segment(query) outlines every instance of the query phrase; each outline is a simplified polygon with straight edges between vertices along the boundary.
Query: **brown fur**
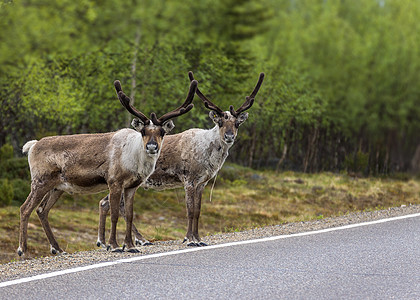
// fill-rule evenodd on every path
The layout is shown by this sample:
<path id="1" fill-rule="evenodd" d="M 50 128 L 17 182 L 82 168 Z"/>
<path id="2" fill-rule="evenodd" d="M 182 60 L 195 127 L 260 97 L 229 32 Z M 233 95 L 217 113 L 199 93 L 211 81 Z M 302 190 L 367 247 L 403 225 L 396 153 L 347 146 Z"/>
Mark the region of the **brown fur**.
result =
<path id="1" fill-rule="evenodd" d="M 198 223 L 201 207 L 201 199 L 204 188 L 207 184 L 219 171 L 228 155 L 228 151 L 236 137 L 239 125 L 247 119 L 248 113 L 241 114 L 240 118 L 233 117 L 229 112 L 226 112 L 226 118 L 219 118 L 211 112 L 210 115 L 216 125 L 213 129 L 209 130 L 197 129 L 191 129 L 175 135 L 169 135 L 165 137 L 165 142 L 162 147 L 162 151 L 157 161 L 155 171 L 141 186 L 145 188 L 151 188 L 157 190 L 162 190 L 183 187 L 186 193 L 186 202 L 188 225 L 186 239 L 190 245 L 205 245 L 201 241 L 198 231 Z M 105 221 L 106 215 L 109 209 L 108 199 L 106 197 L 100 201 L 100 217 L 98 237 L 98 245 L 104 244 L 105 236 Z M 133 225 L 133 229 L 136 239 L 136 243 L 143 244 L 148 243 Z M 232 139 L 230 143 L 226 142 L 226 133 L 229 137 L 228 140 Z M 124 213 L 124 208 L 119 212 Z"/>
<path id="2" fill-rule="evenodd" d="M 159 151 L 154 156 L 146 153 L 147 143 L 152 141 L 156 142 L 159 150 L 163 141 L 163 137 L 158 127 L 151 125 L 151 129 L 146 127 L 144 136 L 131 129 L 124 129 L 113 133 L 97 134 L 88 134 L 46 137 L 37 142 L 30 148 L 28 157 L 31 174 L 31 192 L 21 208 L 20 236 L 18 253 L 22 255 L 27 249 L 27 226 L 29 217 L 34 208 L 38 206 L 37 213 L 54 253 L 63 251 L 59 246 L 48 223 L 48 213 L 63 192 L 76 193 L 94 193 L 109 189 L 111 194 L 112 229 L 109 243 L 113 249 L 118 249 L 116 238 L 116 223 L 118 219 L 119 201 L 122 193 L 127 196 L 126 205 L 130 206 L 136 189 L 153 171 Z M 139 158 L 138 165 L 127 168 L 123 162 L 125 153 L 130 151 L 134 154 L 138 154 Z M 132 213 L 127 212 L 127 225 L 128 229 L 126 233 L 125 244 L 130 249 L 134 248 L 131 233 Z"/>
<path id="3" fill-rule="evenodd" d="M 154 170 L 157 159 L 160 153 L 164 135 L 174 128 L 174 124 L 170 119 L 186 113 L 194 107 L 192 103 L 197 87 L 197 81 L 191 81 L 187 97 L 182 105 L 158 118 L 155 113 L 151 113 L 151 120 L 133 106 L 129 97 L 123 93 L 120 81 L 116 80 L 114 86 L 121 104 L 132 114 L 136 116 L 132 123 L 137 131 L 130 129 L 123 129 L 113 133 L 97 134 L 86 134 L 66 136 L 57 136 L 44 138 L 39 141 L 31 141 L 26 143 L 23 148 L 24 153 L 28 152 L 28 157 L 31 174 L 31 191 L 28 197 L 20 209 L 21 218 L 18 254 L 22 256 L 27 249 L 27 229 L 29 217 L 35 207 L 39 205 L 37 212 L 51 246 L 51 253 L 64 252 L 59 246 L 53 234 L 48 221 L 48 213 L 64 191 L 71 193 L 93 193 L 109 189 L 109 206 L 111 210 L 111 229 L 109 244 L 112 249 L 119 250 L 116 238 L 116 227 L 119 215 L 120 198 L 124 197 L 126 226 L 125 244 L 130 252 L 139 252 L 135 248 L 132 239 L 131 231 L 132 227 L 134 194 L 139 185 L 146 180 Z"/>
<path id="4" fill-rule="evenodd" d="M 236 110 L 231 105 L 228 112 L 222 110 L 213 103 L 197 88 L 196 93 L 202 100 L 206 108 L 210 110 L 209 116 L 216 125 L 212 130 L 191 129 L 176 135 L 167 136 L 160 156 L 157 162 L 155 171 L 142 186 L 146 188 L 161 190 L 183 186 L 186 193 L 186 201 L 188 224 L 187 233 L 184 241 L 188 241 L 188 245 L 205 246 L 198 233 L 198 222 L 200 214 L 202 193 L 209 180 L 215 176 L 222 166 L 228 155 L 228 150 L 232 146 L 239 127 L 248 117 L 248 113 L 243 112 L 251 107 L 264 79 L 264 73 L 260 73 L 259 79 L 252 93 L 246 97 L 246 101 Z M 106 197 L 100 201 L 100 218 L 97 245 L 103 244 L 105 239 L 105 226 L 106 216 L 109 209 L 108 198 Z M 133 231 L 136 236 L 136 243 L 149 244 L 142 236 L 133 225 Z M 194 81 L 193 73 L 189 72 L 189 77 L 192 82 Z"/>

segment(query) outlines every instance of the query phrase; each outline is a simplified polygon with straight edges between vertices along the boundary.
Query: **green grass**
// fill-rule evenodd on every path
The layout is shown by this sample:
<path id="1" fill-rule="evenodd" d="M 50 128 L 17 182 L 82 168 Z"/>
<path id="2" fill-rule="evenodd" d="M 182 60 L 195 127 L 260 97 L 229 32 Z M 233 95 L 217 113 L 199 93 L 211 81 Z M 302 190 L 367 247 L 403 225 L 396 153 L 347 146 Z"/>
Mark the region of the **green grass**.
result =
<path id="1" fill-rule="evenodd" d="M 221 171 L 217 179 L 211 202 L 209 201 L 212 182 L 208 184 L 203 195 L 202 210 L 200 221 L 200 234 L 203 236 L 221 232 L 233 232 L 252 228 L 289 222 L 311 220 L 340 215 L 355 211 L 373 210 L 396 206 L 412 204 L 420 204 L 420 180 L 409 176 L 400 176 L 396 179 L 388 178 L 354 178 L 344 174 L 323 173 L 317 174 L 307 174 L 291 172 L 276 173 L 271 171 L 259 171 L 228 164 Z M 135 223 L 146 238 L 152 241 L 158 240 L 179 239 L 184 238 L 186 227 L 186 217 L 183 188 L 161 192 L 139 190 L 136 195 L 135 204 Z M 78 195 L 72 196 L 64 195 L 50 213 L 50 223 L 61 247 L 68 252 L 94 249 L 97 237 L 98 211 L 98 202 L 106 193 L 84 196 Z M 16 259 L 16 251 L 18 244 L 19 206 L 0 207 L 0 241 L 3 247 L 0 257 L 2 263 Z M 49 255 L 49 244 L 35 212 L 29 220 L 27 257 L 37 257 Z M 118 225 L 118 240 L 122 242 L 126 223 L 121 219 Z M 107 230 L 110 224 L 107 219 Z"/>

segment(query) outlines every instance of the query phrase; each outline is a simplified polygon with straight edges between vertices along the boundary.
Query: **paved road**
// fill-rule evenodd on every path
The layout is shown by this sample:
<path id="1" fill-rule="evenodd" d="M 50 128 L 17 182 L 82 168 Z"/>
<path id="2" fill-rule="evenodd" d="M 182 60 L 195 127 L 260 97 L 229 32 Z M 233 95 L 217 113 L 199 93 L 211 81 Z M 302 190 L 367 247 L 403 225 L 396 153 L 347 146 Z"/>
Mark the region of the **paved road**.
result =
<path id="1" fill-rule="evenodd" d="M 193 299 L 357 299 L 420 299 L 420 216 L 378 224 L 317 234 L 194 252 L 184 253 L 103 267 L 9 286 L 0 288 L 0 299 L 7 299 L 138 299 Z"/>

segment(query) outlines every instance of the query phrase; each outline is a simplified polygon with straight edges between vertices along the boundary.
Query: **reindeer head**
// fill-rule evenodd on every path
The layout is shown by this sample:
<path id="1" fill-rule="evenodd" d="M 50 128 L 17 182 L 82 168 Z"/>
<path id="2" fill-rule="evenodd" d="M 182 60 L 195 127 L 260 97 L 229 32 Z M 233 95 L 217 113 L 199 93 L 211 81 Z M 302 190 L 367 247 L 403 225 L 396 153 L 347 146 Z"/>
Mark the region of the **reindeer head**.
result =
<path id="1" fill-rule="evenodd" d="M 235 110 L 231 104 L 228 111 L 224 111 L 211 102 L 208 98 L 204 96 L 198 88 L 196 89 L 196 93 L 204 103 L 205 107 L 210 110 L 209 115 L 212 120 L 219 128 L 219 132 L 221 140 L 226 144 L 230 146 L 233 144 L 235 139 L 237 135 L 238 129 L 241 124 L 247 120 L 248 114 L 245 110 L 249 109 L 253 105 L 255 97 L 259 90 L 263 81 L 264 77 L 264 73 L 260 73 L 259 79 L 253 91 L 250 96 L 246 96 L 246 100 L 241 107 Z M 189 75 L 191 82 L 194 81 L 193 73 L 190 70 Z"/>
<path id="2" fill-rule="evenodd" d="M 117 79 L 114 84 L 118 97 L 121 103 L 131 114 L 135 116 L 131 124 L 136 130 L 142 134 L 144 149 L 148 155 L 157 155 L 161 148 L 164 136 L 172 130 L 175 126 L 171 119 L 184 114 L 192 109 L 194 105 L 192 103 L 197 87 L 197 81 L 195 80 L 191 81 L 188 94 L 186 99 L 182 105 L 176 109 L 163 115 L 159 118 L 157 118 L 156 113 L 152 112 L 149 119 L 141 112 L 131 105 L 129 97 L 125 95 L 122 89 L 121 84 Z"/>

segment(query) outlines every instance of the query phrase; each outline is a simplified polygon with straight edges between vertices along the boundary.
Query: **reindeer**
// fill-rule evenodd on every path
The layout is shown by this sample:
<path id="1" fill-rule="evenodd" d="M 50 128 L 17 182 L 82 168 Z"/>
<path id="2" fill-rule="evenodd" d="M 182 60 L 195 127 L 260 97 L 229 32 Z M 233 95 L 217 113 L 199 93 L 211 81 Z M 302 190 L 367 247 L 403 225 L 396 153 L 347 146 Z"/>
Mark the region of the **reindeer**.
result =
<path id="1" fill-rule="evenodd" d="M 228 151 L 233 144 L 237 135 L 238 128 L 248 117 L 246 110 L 252 106 L 256 95 L 260 88 L 264 78 L 264 73 L 261 73 L 257 84 L 253 91 L 239 109 L 235 111 L 231 104 L 229 111 L 224 111 L 214 104 L 197 89 L 196 93 L 204 103 L 205 107 L 210 110 L 209 115 L 215 125 L 211 130 L 198 129 L 190 129 L 181 133 L 169 135 L 165 138 L 165 143 L 162 148 L 162 152 L 157 162 L 155 171 L 141 186 L 145 188 L 151 188 L 157 190 L 161 190 L 184 187 L 186 195 L 186 203 L 188 223 L 187 232 L 184 241 L 189 246 L 206 246 L 206 243 L 202 242 L 198 232 L 198 225 L 201 207 L 201 201 L 204 188 L 210 180 L 214 178 L 223 165 L 228 155 Z M 107 196 L 99 202 L 100 216 L 97 246 L 104 246 L 106 216 L 109 209 L 109 197 Z M 151 245 L 143 237 L 133 224 L 132 229 L 135 235 L 136 244 L 145 245 Z M 124 214 L 124 202 L 121 198 L 120 212 Z M 189 72 L 190 81 L 194 80 L 193 73 Z"/>
<path id="2" fill-rule="evenodd" d="M 129 252 L 139 252 L 133 244 L 131 231 L 133 214 L 133 202 L 135 191 L 153 172 L 162 147 L 164 136 L 175 127 L 171 119 L 186 113 L 193 108 L 192 102 L 197 86 L 197 81 L 191 81 L 188 95 L 184 103 L 180 107 L 157 118 L 155 113 L 151 113 L 150 119 L 130 104 L 130 99 L 123 92 L 118 79 L 114 84 L 119 100 L 126 110 L 136 117 L 132 120 L 132 124 L 136 130 L 126 128 L 114 132 L 98 134 L 84 134 L 61 136 L 53 136 L 27 142 L 23 147 L 23 152 L 28 154 L 28 158 L 31 175 L 31 191 L 26 200 L 20 208 L 20 230 L 18 255 L 22 256 L 27 249 L 27 232 L 28 220 L 34 208 L 38 206 L 37 213 L 50 244 L 52 254 L 63 253 L 54 236 L 48 221 L 48 214 L 50 210 L 64 192 L 73 193 L 95 193 L 109 189 L 112 224 L 109 241 L 109 248 L 115 252 L 122 252 L 126 246 Z M 124 195 L 125 205 L 126 233 L 123 249 L 119 248 L 116 238 L 116 227 L 119 215 L 118 209 L 121 195 Z"/>

